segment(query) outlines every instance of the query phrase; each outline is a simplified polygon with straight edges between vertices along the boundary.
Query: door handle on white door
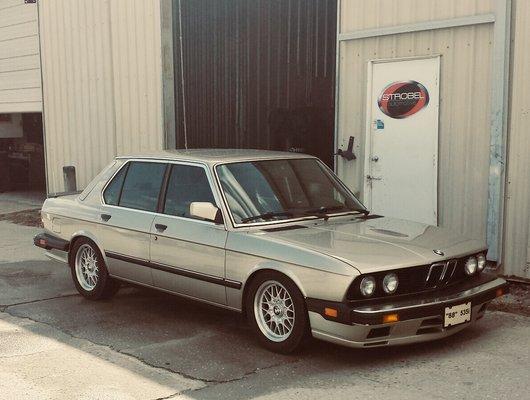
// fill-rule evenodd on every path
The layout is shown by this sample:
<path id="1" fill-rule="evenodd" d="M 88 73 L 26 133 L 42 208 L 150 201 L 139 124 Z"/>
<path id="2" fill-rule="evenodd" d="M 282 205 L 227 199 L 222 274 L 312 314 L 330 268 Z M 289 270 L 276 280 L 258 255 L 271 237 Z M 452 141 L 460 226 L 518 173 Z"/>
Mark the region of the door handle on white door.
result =
<path id="1" fill-rule="evenodd" d="M 366 178 L 371 181 L 376 180 L 382 180 L 382 177 L 376 177 L 369 175 L 367 175 Z"/>
<path id="2" fill-rule="evenodd" d="M 378 156 L 374 156 L 370 159 L 374 162 L 378 162 L 379 161 L 379 157 Z"/>

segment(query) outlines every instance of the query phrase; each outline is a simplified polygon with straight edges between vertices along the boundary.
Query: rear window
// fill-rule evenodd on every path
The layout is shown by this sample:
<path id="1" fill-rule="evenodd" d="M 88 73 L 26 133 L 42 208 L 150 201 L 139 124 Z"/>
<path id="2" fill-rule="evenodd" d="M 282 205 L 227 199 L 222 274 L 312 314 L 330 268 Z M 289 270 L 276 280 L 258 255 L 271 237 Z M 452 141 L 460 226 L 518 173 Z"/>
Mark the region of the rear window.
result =
<path id="1" fill-rule="evenodd" d="M 105 191 L 104 198 L 106 203 L 112 205 L 118 205 L 124 207 L 153 212 L 157 211 L 158 200 L 163 180 L 166 167 L 165 163 L 140 162 L 130 162 L 116 175 Z"/>

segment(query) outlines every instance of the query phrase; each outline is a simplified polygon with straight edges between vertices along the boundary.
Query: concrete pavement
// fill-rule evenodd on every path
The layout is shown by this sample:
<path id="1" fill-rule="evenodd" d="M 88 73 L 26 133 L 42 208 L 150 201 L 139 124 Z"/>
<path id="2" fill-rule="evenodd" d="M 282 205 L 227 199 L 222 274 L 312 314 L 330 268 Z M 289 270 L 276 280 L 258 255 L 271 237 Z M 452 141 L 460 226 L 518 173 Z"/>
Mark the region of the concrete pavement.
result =
<path id="1" fill-rule="evenodd" d="M 475 325 L 448 339 L 413 346 L 359 350 L 347 349 L 315 340 L 299 355 L 285 356 L 269 353 L 258 346 L 242 318 L 237 314 L 153 291 L 131 288 L 122 289 L 112 301 L 90 302 L 76 294 L 67 267 L 44 258 L 41 251 L 32 247 L 31 238 L 38 229 L 0 222 L 0 399 L 213 399 L 342 398 L 445 399 L 526 398 L 530 365 L 530 318 L 502 312 L 491 312 Z"/>

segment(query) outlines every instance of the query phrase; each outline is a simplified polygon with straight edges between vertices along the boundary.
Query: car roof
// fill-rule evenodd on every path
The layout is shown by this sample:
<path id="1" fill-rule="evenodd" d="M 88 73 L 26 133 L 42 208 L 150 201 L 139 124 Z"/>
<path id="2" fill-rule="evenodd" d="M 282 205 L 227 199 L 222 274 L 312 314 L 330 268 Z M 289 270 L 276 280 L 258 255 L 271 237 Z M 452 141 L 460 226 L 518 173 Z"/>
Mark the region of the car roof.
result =
<path id="1" fill-rule="evenodd" d="M 213 165 L 213 164 L 234 162 L 264 160 L 273 159 L 290 159 L 314 157 L 306 154 L 289 152 L 248 149 L 190 149 L 186 150 L 182 149 L 176 149 L 174 150 L 163 150 L 139 153 L 139 154 L 126 155 L 115 157 L 119 159 L 143 159 L 166 160 L 197 161 Z"/>

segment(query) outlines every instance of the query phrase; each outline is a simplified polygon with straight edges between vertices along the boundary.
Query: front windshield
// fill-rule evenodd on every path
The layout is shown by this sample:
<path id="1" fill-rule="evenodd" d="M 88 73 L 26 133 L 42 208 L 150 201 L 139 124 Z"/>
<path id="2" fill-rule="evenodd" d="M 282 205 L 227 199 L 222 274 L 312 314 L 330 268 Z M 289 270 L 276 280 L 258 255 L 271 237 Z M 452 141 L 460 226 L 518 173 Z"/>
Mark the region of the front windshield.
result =
<path id="1" fill-rule="evenodd" d="M 303 159 L 283 159 L 234 163 L 217 166 L 217 171 L 221 186 L 236 224 L 288 219 L 314 215 L 318 216 L 344 212 L 355 211 L 364 212 L 365 210 L 361 203 L 343 187 L 318 159 L 307 158 Z"/>

